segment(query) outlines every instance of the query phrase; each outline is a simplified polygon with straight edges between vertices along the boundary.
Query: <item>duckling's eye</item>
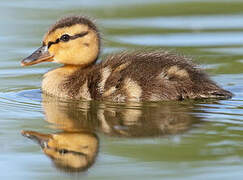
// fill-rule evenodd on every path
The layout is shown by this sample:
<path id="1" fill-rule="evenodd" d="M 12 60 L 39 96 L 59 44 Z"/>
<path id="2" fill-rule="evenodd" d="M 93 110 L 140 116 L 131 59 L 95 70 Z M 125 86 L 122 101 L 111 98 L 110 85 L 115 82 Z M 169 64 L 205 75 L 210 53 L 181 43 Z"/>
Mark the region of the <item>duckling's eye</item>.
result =
<path id="1" fill-rule="evenodd" d="M 68 153 L 68 150 L 64 149 L 62 149 L 58 151 L 61 155 Z"/>
<path id="2" fill-rule="evenodd" d="M 60 40 L 64 42 L 66 42 L 70 40 L 70 36 L 67 34 L 65 34 L 61 36 Z"/>

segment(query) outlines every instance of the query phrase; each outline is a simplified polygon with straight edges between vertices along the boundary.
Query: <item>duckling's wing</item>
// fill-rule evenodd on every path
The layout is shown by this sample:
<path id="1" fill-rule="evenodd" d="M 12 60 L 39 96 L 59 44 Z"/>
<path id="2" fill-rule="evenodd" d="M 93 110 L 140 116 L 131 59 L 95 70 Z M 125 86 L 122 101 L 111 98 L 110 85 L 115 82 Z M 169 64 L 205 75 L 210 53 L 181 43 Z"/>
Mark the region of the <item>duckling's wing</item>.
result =
<path id="1" fill-rule="evenodd" d="M 102 65 L 101 72 L 107 75 L 103 80 L 103 96 L 106 98 L 110 98 L 113 100 L 118 99 L 124 101 L 138 101 L 142 100 L 149 101 L 172 100 L 194 99 L 211 98 L 217 98 L 222 99 L 229 98 L 233 95 L 231 93 L 221 88 L 209 79 L 207 75 L 187 58 L 172 53 L 156 51 L 154 52 L 142 52 L 124 53 L 118 54 L 108 57 Z"/>

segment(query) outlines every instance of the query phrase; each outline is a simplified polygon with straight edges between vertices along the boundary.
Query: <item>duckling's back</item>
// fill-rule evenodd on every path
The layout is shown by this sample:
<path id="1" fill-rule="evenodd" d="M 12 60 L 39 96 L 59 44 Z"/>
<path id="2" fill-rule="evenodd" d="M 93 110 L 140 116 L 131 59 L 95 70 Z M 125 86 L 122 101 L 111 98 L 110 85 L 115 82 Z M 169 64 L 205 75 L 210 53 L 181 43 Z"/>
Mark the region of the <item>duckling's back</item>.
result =
<path id="1" fill-rule="evenodd" d="M 188 59 L 171 53 L 155 51 L 157 52 L 140 52 L 122 53 L 110 56 L 100 64 L 98 64 L 86 70 L 86 76 L 76 73 L 76 77 L 82 77 L 82 82 L 86 82 L 86 94 L 88 93 L 90 98 L 93 99 L 107 100 L 120 102 L 131 101 L 152 101 L 173 100 L 196 99 L 212 98 L 223 99 L 232 97 L 231 93 L 221 88 L 208 78 L 208 76 Z M 69 93 L 81 92 L 76 90 Z M 75 96 L 82 97 L 79 93 Z M 81 73 L 85 73 L 83 69 Z M 86 80 L 85 77 L 89 77 Z M 84 87 L 83 85 L 79 87 Z"/>

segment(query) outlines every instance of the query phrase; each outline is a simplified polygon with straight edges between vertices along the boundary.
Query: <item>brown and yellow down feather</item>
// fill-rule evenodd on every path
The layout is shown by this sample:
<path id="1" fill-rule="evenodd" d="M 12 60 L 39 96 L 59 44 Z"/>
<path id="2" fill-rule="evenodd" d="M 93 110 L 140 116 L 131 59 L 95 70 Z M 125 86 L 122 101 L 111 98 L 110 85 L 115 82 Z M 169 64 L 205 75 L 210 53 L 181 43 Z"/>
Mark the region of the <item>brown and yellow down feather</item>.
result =
<path id="1" fill-rule="evenodd" d="M 84 69 L 79 69 L 67 78 L 63 83 L 63 90 L 67 92 L 68 96 L 76 99 L 81 97 L 85 98 L 86 97 L 81 95 L 83 86 L 86 82 L 86 96 L 91 98 L 100 100 L 104 99 L 114 101 L 149 101 L 172 100 L 197 99 L 206 98 L 228 98 L 232 96 L 231 93 L 221 88 L 208 78 L 208 76 L 188 59 L 182 56 L 174 55 L 176 54 L 160 51 L 148 52 L 144 52 L 135 52 L 125 53 L 127 52 L 109 56 L 100 64 L 93 65 Z"/>

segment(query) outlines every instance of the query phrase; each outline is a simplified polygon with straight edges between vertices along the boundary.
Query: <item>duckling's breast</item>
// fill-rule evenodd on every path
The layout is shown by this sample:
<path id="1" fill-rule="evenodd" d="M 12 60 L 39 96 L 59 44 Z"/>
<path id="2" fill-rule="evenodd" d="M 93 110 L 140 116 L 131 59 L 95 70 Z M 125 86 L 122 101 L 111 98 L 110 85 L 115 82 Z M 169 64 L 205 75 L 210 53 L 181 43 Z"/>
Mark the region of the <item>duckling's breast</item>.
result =
<path id="1" fill-rule="evenodd" d="M 65 88 L 64 83 L 68 78 L 71 74 L 77 70 L 77 68 L 73 67 L 64 66 L 50 71 L 45 74 L 43 78 L 42 85 L 42 91 L 47 94 L 54 96 L 65 98 L 70 98 L 70 96 L 67 90 L 67 88 Z"/>

